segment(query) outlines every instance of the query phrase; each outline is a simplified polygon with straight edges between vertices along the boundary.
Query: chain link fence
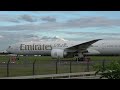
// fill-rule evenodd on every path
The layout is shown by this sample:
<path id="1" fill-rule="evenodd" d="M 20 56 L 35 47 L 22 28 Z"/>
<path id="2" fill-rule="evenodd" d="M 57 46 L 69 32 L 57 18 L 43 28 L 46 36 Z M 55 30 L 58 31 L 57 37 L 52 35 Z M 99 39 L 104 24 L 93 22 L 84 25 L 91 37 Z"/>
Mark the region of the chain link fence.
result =
<path id="1" fill-rule="evenodd" d="M 29 60 L 24 60 L 21 62 L 13 62 L 9 60 L 7 62 L 1 63 L 0 64 L 0 77 L 4 77 L 19 76 L 24 76 L 35 75 L 50 74 L 70 73 L 81 72 L 85 72 L 94 71 L 94 65 L 99 64 L 103 65 L 103 66 L 108 63 L 112 61 L 108 60 L 104 60 L 84 61 L 68 60 L 35 60 L 32 62 Z"/>

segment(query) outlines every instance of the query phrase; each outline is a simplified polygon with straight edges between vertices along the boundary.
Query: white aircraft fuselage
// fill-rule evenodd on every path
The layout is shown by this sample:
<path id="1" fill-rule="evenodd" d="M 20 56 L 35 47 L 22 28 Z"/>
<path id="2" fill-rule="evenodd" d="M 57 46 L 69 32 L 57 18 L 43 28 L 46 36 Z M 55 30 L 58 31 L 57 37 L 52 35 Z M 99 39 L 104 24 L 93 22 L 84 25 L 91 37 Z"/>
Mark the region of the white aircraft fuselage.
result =
<path id="1" fill-rule="evenodd" d="M 8 46 L 10 47 L 6 50 L 10 53 L 21 55 L 51 55 L 51 50 L 56 49 L 64 50 L 66 48 L 74 46 L 85 42 L 71 41 L 66 41 L 58 42 L 60 41 L 54 42 L 55 41 L 48 42 L 42 41 L 40 42 L 24 42 L 15 44 L 11 46 Z M 89 46 L 86 50 L 89 51 L 83 54 L 87 55 L 120 55 L 120 40 L 102 40 L 98 41 Z"/>

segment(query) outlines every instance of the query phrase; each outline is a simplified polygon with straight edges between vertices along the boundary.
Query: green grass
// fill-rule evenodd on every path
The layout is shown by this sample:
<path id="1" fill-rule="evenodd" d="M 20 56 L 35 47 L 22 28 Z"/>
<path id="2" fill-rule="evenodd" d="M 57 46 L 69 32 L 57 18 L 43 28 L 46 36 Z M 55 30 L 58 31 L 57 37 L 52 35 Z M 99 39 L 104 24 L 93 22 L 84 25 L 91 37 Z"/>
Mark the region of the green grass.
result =
<path id="1" fill-rule="evenodd" d="M 24 57 L 19 57 L 19 60 L 15 62 L 17 63 L 11 64 L 10 62 L 9 67 L 9 76 L 19 76 L 32 75 L 33 73 L 33 64 L 34 60 L 36 60 L 35 67 L 35 75 L 46 74 L 55 74 L 56 72 L 56 65 L 55 60 L 54 60 L 49 56 L 35 56 L 37 57 L 31 56 L 22 56 Z M 0 77 L 6 77 L 7 75 L 7 63 L 10 57 L 8 56 L 0 56 L 0 63 L 6 62 L 4 64 L 0 64 Z M 81 63 L 75 64 L 73 62 L 71 68 L 72 72 L 82 72 L 87 71 L 87 65 L 85 64 L 79 64 Z M 100 60 L 120 60 L 120 56 L 90 56 L 91 60 L 95 61 Z M 59 64 L 58 62 L 58 66 L 57 73 L 69 73 L 70 71 L 70 65 L 68 61 L 67 64 Z M 94 70 L 92 65 L 90 65 L 89 67 L 90 69 L 88 70 L 92 71 Z M 68 59 L 64 59 L 66 60 L 70 60 L 70 58 Z"/>
<path id="2" fill-rule="evenodd" d="M 90 56 L 91 60 L 120 60 L 120 56 Z"/>

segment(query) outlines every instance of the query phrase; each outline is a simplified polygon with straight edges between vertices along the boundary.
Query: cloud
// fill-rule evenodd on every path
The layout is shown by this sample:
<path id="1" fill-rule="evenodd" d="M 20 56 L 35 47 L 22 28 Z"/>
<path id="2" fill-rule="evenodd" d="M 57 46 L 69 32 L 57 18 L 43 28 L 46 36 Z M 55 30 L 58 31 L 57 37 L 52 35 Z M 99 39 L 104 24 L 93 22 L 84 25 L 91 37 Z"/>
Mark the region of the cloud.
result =
<path id="1" fill-rule="evenodd" d="M 107 27 L 116 26 L 120 26 L 120 19 L 110 19 L 103 17 L 87 17 L 75 19 L 69 20 L 65 22 L 52 22 L 57 20 L 54 18 L 47 17 L 47 18 L 42 19 L 50 22 L 40 23 L 36 23 L 38 24 L 33 23 L 29 24 L 18 25 L 10 26 L 2 26 L 1 25 L 0 30 L 17 30 L 15 31 L 20 30 L 53 30 L 62 29 L 81 28 L 96 27 Z M 24 18 L 26 21 L 30 21 L 30 22 L 34 21 L 31 17 L 27 16 L 29 17 L 25 16 Z M 30 17 L 28 18 L 30 19 L 25 19 L 27 18 Z"/>
<path id="2" fill-rule="evenodd" d="M 79 35 L 96 35 L 94 36 L 101 35 L 99 36 L 103 35 L 107 35 L 105 36 L 110 35 L 108 36 L 114 35 L 112 36 L 120 35 L 120 33 L 104 33 L 100 32 L 102 33 L 92 32 L 66 32 L 64 33 L 68 34 L 72 35 L 70 34 Z"/>
<path id="3" fill-rule="evenodd" d="M 2 26 L 1 25 L 0 30 L 17 30 L 15 31 L 20 30 L 37 30 L 35 29 L 39 26 L 32 24 L 23 24 L 25 25 L 20 25 L 8 26 Z"/>
<path id="4" fill-rule="evenodd" d="M 73 36 L 74 39 L 74 36 L 78 36 L 76 37 L 75 37 L 74 41 L 76 38 L 76 40 L 83 39 L 120 39 L 120 34 L 118 33 L 104 33 L 100 32 L 102 33 L 92 32 L 63 32 L 72 36 L 71 37 Z"/>
<path id="5" fill-rule="evenodd" d="M 33 37 L 29 38 L 21 37 L 23 38 L 19 38 L 18 42 L 32 42 L 30 41 L 39 42 L 40 40 L 40 38 L 38 37 Z"/>
<path id="6" fill-rule="evenodd" d="M 6 34 L 8 33 L 3 33 L 4 37 L 4 40 L 0 38 L 2 41 L 3 42 L 9 44 L 7 43 L 12 44 L 13 42 L 13 44 L 18 42 L 27 41 L 25 42 L 33 40 L 34 41 L 38 41 L 39 39 L 39 37 L 37 35 L 24 33 L 12 33 Z"/>
<path id="7" fill-rule="evenodd" d="M 46 17 L 42 17 L 41 20 L 51 22 L 56 22 L 56 18 L 48 16 Z"/>
<path id="8" fill-rule="evenodd" d="M 3 39 L 3 37 L 4 36 L 0 35 L 0 39 Z"/>
<path id="9" fill-rule="evenodd" d="M 35 37 L 38 38 L 38 36 L 33 34 L 28 34 L 30 35 L 25 35 L 22 37 L 27 38 L 31 38 Z"/>
<path id="10" fill-rule="evenodd" d="M 74 13 L 72 14 L 79 13 L 81 12 L 79 11 L 29 11 L 31 12 L 37 14 L 35 13 L 40 14 L 45 14 L 43 13 L 48 14 L 49 12 L 49 14 L 53 13 L 52 14 L 56 13 L 59 14 L 57 13 L 62 14 L 60 13 L 65 14 L 70 14 Z"/>
<path id="11" fill-rule="evenodd" d="M 18 42 L 29 42 L 33 41 L 34 42 L 47 41 L 69 41 L 65 39 L 58 36 L 48 37 L 49 36 L 44 36 L 40 37 L 36 35 L 31 35 L 33 34 L 29 35 L 23 35 L 25 36 L 18 39 Z"/>
<path id="12" fill-rule="evenodd" d="M 91 27 L 101 27 L 114 26 L 119 26 L 120 24 L 120 19 L 109 19 L 105 17 L 85 17 L 83 18 L 82 18 L 70 20 L 64 24 L 66 25 L 64 26 L 73 27 L 78 27 L 82 28 Z"/>
<path id="13" fill-rule="evenodd" d="M 42 40 L 46 40 L 59 41 L 68 41 L 66 40 L 65 39 L 58 36 L 51 37 L 45 36 L 44 36 L 40 39 Z"/>
<path id="14" fill-rule="evenodd" d="M 17 17 L 13 17 L 6 15 L 0 15 L 0 21 L 5 21 L 10 22 L 19 23 L 19 19 L 18 21 Z"/>
<path id="15" fill-rule="evenodd" d="M 35 17 L 34 17 L 30 15 L 24 14 L 26 15 L 21 15 L 21 17 L 19 17 L 25 21 L 30 22 L 35 22 L 36 21 Z"/>
<path id="16" fill-rule="evenodd" d="M 32 15 L 23 14 L 25 15 L 16 16 L 12 16 L 4 15 L 0 15 L 0 21 L 8 21 L 9 22 L 20 23 L 22 19 L 23 20 L 29 22 L 36 22 L 37 20 L 38 19 L 34 16 L 30 16 Z"/>
<path id="17" fill-rule="evenodd" d="M 17 30 L 15 31 L 20 30 L 55 30 L 61 28 L 61 25 L 59 23 L 49 22 L 51 23 L 47 23 L 35 24 L 34 23 L 21 25 L 7 26 L 2 26 L 1 25 L 0 30 Z"/>

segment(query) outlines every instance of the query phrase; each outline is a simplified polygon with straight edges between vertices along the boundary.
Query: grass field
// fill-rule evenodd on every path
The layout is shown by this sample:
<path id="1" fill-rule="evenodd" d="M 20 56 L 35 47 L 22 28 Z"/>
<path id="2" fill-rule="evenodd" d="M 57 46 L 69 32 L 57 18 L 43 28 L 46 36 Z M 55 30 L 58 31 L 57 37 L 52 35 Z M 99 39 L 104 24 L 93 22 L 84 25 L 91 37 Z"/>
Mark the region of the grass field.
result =
<path id="1" fill-rule="evenodd" d="M 19 56 L 19 61 L 18 62 L 26 60 L 28 60 L 32 62 L 35 60 L 40 60 L 38 61 L 47 60 L 54 60 L 49 56 Z M 120 60 L 120 56 L 88 56 L 92 59 L 90 60 Z M 9 60 L 10 56 L 0 56 L 0 62 L 7 62 Z M 65 60 L 70 60 L 74 58 L 67 58 L 69 59 L 65 59 Z M 63 60 L 64 60 L 64 59 L 63 59 Z"/>
<path id="2" fill-rule="evenodd" d="M 33 75 L 33 62 L 36 60 L 34 68 L 34 74 L 37 75 L 42 74 L 46 74 L 63 73 L 69 73 L 70 71 L 70 62 L 63 62 L 57 63 L 57 70 L 56 67 L 56 62 L 55 58 L 54 61 L 51 57 L 47 56 L 21 56 L 20 55 L 19 60 L 18 60 L 14 63 L 10 62 L 8 70 L 9 73 L 8 74 L 7 71 L 7 63 L 10 57 L 8 56 L 0 56 L 0 77 L 5 77 L 9 74 L 9 76 L 18 76 Z M 88 68 L 87 63 L 76 62 L 72 62 L 71 68 L 71 72 L 80 72 L 87 71 Z M 91 60 L 95 62 L 96 62 L 100 60 L 120 60 L 120 56 L 90 56 Z M 90 71 L 94 70 L 92 66 L 93 65 L 89 65 L 89 69 Z M 68 59 L 64 59 L 67 60 L 71 60 L 70 58 Z"/>

